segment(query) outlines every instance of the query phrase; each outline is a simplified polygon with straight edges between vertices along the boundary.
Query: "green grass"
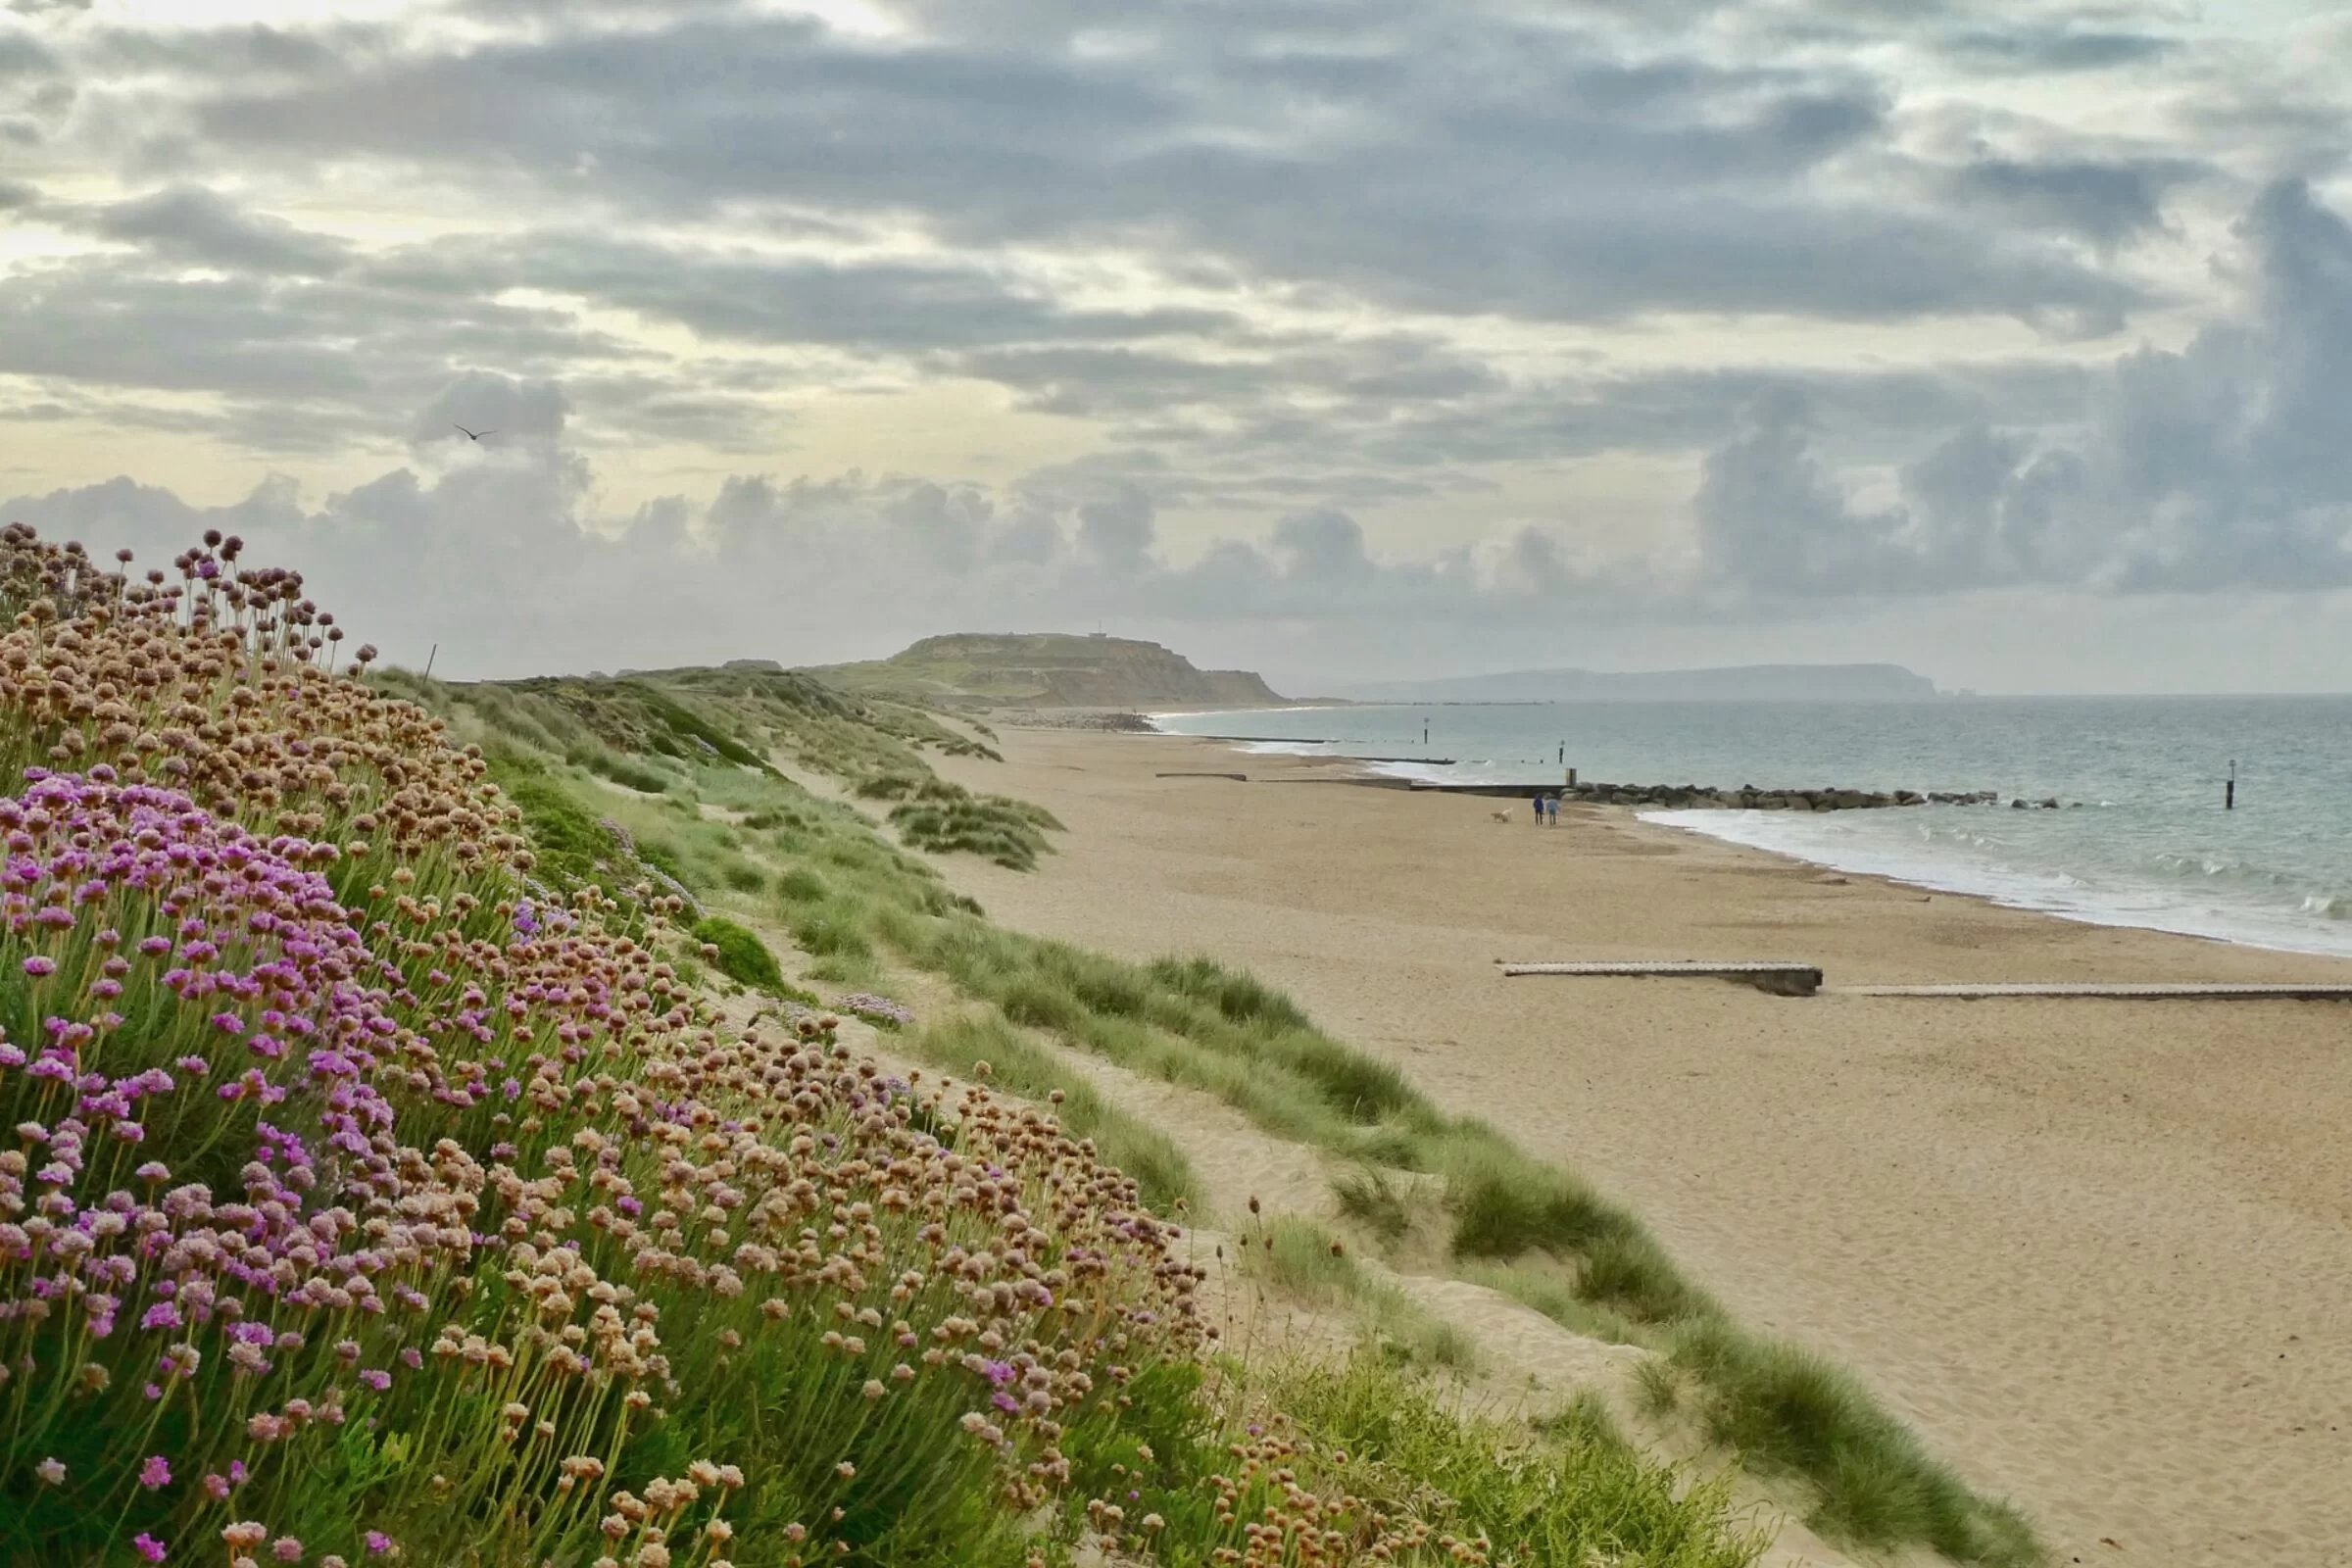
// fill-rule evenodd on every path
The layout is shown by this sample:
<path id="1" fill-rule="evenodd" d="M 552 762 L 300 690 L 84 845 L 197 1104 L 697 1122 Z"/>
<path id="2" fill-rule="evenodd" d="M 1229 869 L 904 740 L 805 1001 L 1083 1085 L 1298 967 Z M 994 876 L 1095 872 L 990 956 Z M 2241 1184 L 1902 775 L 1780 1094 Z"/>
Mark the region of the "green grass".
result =
<path id="1" fill-rule="evenodd" d="M 1543 1255 L 1503 1262 L 1456 1264 L 1459 1277 L 1510 1297 L 1579 1336 L 1615 1343 L 1648 1345 L 1660 1339 L 1657 1334 L 1608 1308 L 1592 1303 L 1579 1295 L 1573 1266 Z"/>
<path id="2" fill-rule="evenodd" d="M 1374 1167 L 1361 1167 L 1333 1181 L 1333 1191 L 1343 1212 L 1391 1245 L 1402 1239 L 1412 1227 L 1412 1214 L 1392 1174 Z"/>
<path id="3" fill-rule="evenodd" d="M 1802 1350 L 1754 1339 L 1718 1320 L 1694 1327 L 1679 1336 L 1673 1362 L 1696 1380 L 1699 1412 L 1713 1440 L 1739 1452 L 1750 1467 L 1803 1476 L 1820 1494 L 1807 1522 L 1835 1540 L 1922 1542 L 1946 1556 L 1964 1562 L 2022 1565 L 2040 1562 L 2043 1555 L 2027 1523 L 2014 1509 L 1979 1498 L 1843 1371 Z"/>
<path id="4" fill-rule="evenodd" d="M 1254 1272 L 1288 1295 L 1312 1306 L 1347 1306 L 1378 1346 L 1407 1363 L 1443 1366 L 1457 1371 L 1472 1371 L 1479 1362 L 1475 1347 L 1467 1335 L 1419 1306 L 1395 1286 L 1374 1278 L 1346 1249 L 1341 1239 L 1314 1221 L 1296 1215 L 1279 1215 L 1248 1234 L 1244 1258 Z"/>
<path id="5" fill-rule="evenodd" d="M 1604 1397 L 1591 1387 L 1578 1391 L 1561 1410 L 1531 1423 L 1538 1432 L 1566 1444 L 1600 1446 L 1630 1450 L 1632 1446 L 1622 1433 Z"/>
<path id="6" fill-rule="evenodd" d="M 710 915 L 695 923 L 690 933 L 695 941 L 716 951 L 713 965 L 724 975 L 742 985 L 812 1007 L 822 1005 L 819 998 L 787 980 L 772 953 L 755 932 L 723 916 Z"/>
<path id="7" fill-rule="evenodd" d="M 1746 1568 L 1761 1556 L 1769 1540 L 1732 1521 L 1727 1480 L 1691 1481 L 1642 1459 L 1623 1443 L 1584 1425 L 1567 1424 L 1552 1434 L 1533 1433 L 1514 1423 L 1460 1410 L 1426 1384 L 1378 1356 L 1360 1355 L 1337 1368 L 1309 1365 L 1279 1369 L 1261 1382 L 1264 1397 L 1287 1414 L 1319 1454 L 1346 1453 L 1348 1462 L 1333 1466 L 1350 1494 L 1400 1508 L 1418 1505 L 1424 1516 L 1454 1536 L 1509 1543 L 1509 1561 L 1531 1568 L 1589 1568 L 1604 1563 L 1654 1568 Z"/>

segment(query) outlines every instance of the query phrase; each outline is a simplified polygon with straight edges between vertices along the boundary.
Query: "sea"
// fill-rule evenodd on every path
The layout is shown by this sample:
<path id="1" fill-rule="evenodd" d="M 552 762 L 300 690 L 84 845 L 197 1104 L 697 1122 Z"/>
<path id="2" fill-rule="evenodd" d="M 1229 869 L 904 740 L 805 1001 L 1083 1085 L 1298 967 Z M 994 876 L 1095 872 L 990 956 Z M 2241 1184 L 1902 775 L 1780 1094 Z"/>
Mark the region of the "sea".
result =
<path id="1" fill-rule="evenodd" d="M 2154 928 L 2276 950 L 2352 956 L 2352 697 L 1952 698 L 1897 703 L 1637 703 L 1356 706 L 1153 715 L 1166 732 L 1226 737 L 1240 751 L 1372 758 L 1374 770 L 1428 781 L 1559 786 L 1569 765 L 1587 782 L 1998 793 L 1999 805 L 1805 812 L 1706 809 L 1642 811 L 1645 819 L 1819 864 L 2101 924 Z M 2234 775 L 2234 808 L 2225 809 L 2226 784 Z"/>

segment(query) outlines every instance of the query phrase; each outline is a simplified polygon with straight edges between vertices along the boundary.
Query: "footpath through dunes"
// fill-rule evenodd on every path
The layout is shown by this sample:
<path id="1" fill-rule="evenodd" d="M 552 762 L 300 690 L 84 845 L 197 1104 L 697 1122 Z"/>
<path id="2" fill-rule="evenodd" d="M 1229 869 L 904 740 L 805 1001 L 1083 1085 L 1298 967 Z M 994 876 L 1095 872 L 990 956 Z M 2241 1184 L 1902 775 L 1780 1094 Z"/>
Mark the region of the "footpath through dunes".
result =
<path id="1" fill-rule="evenodd" d="M 2352 1565 L 2352 1157 L 2339 1134 L 2352 1107 L 2352 1008 L 2325 1003 L 1926 1002 L 1833 996 L 1787 1000 L 1713 981 L 1499 979 L 1495 957 L 1804 957 L 1839 983 L 1978 980 L 2347 980 L 2352 964 L 2071 922 L 1815 869 L 1588 809 L 1553 831 L 1493 821 L 1488 803 L 1154 776 L 1226 759 L 1215 747 L 1159 738 L 1005 730 L 1004 765 L 943 760 L 947 777 L 1041 804 L 1070 828 L 1036 871 L 1020 876 L 960 858 L 938 862 L 1002 924 L 1135 957 L 1202 950 L 1283 988 L 1334 1033 L 1395 1061 L 1450 1111 L 1480 1115 L 1631 1205 L 1704 1287 L 1749 1325 L 1793 1338 L 1854 1368 L 1972 1481 L 2026 1505 L 2061 1563 Z M 1313 764 L 1255 757 L 1250 772 Z"/>

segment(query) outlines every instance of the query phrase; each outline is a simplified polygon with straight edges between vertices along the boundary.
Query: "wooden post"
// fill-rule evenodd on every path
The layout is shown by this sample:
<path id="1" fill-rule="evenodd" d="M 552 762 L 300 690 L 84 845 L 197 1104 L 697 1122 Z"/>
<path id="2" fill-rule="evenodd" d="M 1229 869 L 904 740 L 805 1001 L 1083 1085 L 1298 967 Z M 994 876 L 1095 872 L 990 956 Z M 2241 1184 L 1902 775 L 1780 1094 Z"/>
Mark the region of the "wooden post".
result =
<path id="1" fill-rule="evenodd" d="M 1557 760 L 1560 764 L 1564 764 L 1564 754 L 1565 748 L 1563 740 L 1559 745 Z"/>
<path id="2" fill-rule="evenodd" d="M 2229 768 L 2229 773 L 2225 787 L 2225 810 L 2234 809 L 2235 762 L 2231 759 Z"/>
<path id="3" fill-rule="evenodd" d="M 437 654 L 437 642 L 435 642 L 428 653 L 428 661 L 424 672 L 424 677 L 429 678 L 432 666 Z"/>
<path id="4" fill-rule="evenodd" d="M 1567 787 L 1574 788 L 1577 782 L 1577 770 L 1574 766 L 1565 769 L 1565 782 Z"/>
<path id="5" fill-rule="evenodd" d="M 1428 719 L 1425 717 L 1424 726 L 1424 732 L 1423 743 L 1426 750 L 1430 741 L 1430 727 Z"/>

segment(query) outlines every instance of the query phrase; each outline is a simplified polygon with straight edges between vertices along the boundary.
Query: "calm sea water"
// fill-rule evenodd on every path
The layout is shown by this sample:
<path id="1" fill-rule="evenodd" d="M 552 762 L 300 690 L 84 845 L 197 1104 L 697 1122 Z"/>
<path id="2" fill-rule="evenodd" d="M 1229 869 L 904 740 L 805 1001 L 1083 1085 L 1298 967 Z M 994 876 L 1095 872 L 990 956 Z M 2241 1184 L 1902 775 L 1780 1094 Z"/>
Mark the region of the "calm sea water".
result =
<path id="1" fill-rule="evenodd" d="M 2105 923 L 2178 931 L 2262 947 L 2352 956 L 2352 698 L 1972 699 L 1914 704 L 1637 704 L 1367 707 L 1161 716 L 1161 727 L 1178 733 L 1256 736 L 1245 749 L 1389 758 L 1384 770 L 1438 781 L 1559 784 L 1561 749 L 1582 779 L 1614 782 L 2000 792 L 2003 806 L 1800 813 L 1723 810 L 1646 812 L 1648 818 L 1834 867 Z M 2006 802 L 2053 797 L 2081 808 L 2015 810 Z M 2224 780 L 2235 760 L 2237 808 L 2223 810 Z"/>

